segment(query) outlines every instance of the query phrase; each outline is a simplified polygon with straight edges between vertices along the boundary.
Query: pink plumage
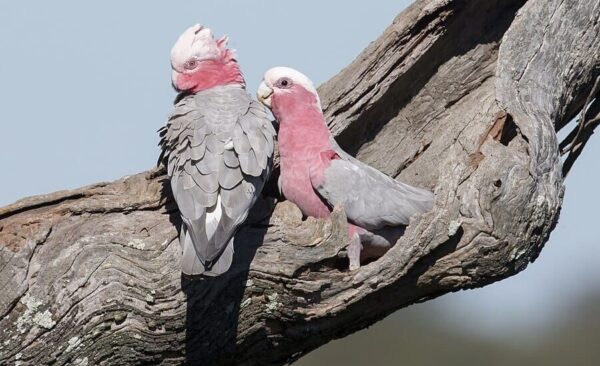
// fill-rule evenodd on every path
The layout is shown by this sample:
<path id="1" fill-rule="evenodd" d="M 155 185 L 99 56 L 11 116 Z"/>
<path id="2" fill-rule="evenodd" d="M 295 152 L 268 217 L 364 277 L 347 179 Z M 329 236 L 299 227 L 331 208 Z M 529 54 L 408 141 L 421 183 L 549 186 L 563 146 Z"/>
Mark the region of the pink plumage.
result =
<path id="1" fill-rule="evenodd" d="M 171 61 L 173 70 L 172 83 L 176 90 L 194 93 L 210 89 L 217 86 L 236 84 L 245 87 L 245 81 L 235 58 L 235 52 L 227 47 L 227 38 L 224 37 L 215 41 L 211 29 L 196 25 L 189 28 L 181 35 L 171 51 Z"/>
<path id="2" fill-rule="evenodd" d="M 363 242 L 367 250 L 362 253 L 363 258 L 381 255 L 394 244 L 408 223 L 410 216 L 429 210 L 433 204 L 433 196 L 431 192 L 401 183 L 351 157 L 340 148 L 332 137 L 323 115 L 318 94 L 311 81 L 298 71 L 288 68 L 280 67 L 268 70 L 258 91 L 258 99 L 270 108 L 280 124 L 278 136 L 281 165 L 280 185 L 283 195 L 298 206 L 305 215 L 329 219 L 333 206 L 343 205 L 348 219 L 348 252 L 351 270 L 359 267 Z"/>
<path id="3" fill-rule="evenodd" d="M 332 150 L 329 140 L 329 132 L 325 124 L 321 113 L 315 108 L 310 106 L 316 106 L 314 95 L 298 85 L 294 85 L 290 93 L 283 93 L 274 95 L 273 111 L 276 116 L 281 116 L 279 120 L 280 124 L 285 127 L 281 128 L 278 135 L 281 159 L 281 189 L 285 197 L 298 204 L 305 215 L 323 218 L 329 217 L 330 209 L 316 193 L 312 187 L 310 176 L 310 171 L 321 176 L 330 161 L 321 157 L 321 152 Z"/>

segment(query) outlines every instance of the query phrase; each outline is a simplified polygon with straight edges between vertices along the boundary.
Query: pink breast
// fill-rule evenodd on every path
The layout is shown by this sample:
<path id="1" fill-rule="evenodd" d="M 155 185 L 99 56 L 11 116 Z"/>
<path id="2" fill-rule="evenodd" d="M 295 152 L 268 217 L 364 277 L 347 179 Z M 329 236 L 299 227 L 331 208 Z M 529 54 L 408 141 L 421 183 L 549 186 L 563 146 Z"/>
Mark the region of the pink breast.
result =
<path id="1" fill-rule="evenodd" d="M 330 210 L 316 193 L 312 186 L 310 179 L 308 162 L 299 160 L 289 160 L 281 163 L 286 165 L 282 167 L 282 190 L 285 197 L 298 206 L 304 215 L 320 218 L 328 218 L 330 215 Z"/>

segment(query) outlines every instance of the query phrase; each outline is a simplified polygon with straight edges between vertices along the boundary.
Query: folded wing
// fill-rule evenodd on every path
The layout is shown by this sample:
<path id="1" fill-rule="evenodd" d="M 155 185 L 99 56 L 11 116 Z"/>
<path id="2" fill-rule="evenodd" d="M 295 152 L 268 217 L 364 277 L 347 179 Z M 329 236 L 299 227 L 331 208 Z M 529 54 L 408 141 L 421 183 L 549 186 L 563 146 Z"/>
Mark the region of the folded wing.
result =
<path id="1" fill-rule="evenodd" d="M 363 163 L 345 153 L 333 141 L 334 147 L 333 152 L 329 154 L 321 154 L 322 158 L 330 160 L 322 165 L 327 166 L 319 179 L 313 179 L 316 175 L 311 172 L 311 178 L 314 188 L 325 201 L 331 206 L 343 205 L 350 221 L 368 230 L 378 229 L 389 226 L 407 225 L 411 216 L 431 210 L 433 203 L 433 196 L 431 192 L 402 183 Z"/>
<path id="2" fill-rule="evenodd" d="M 174 196 L 180 211 L 184 225 L 180 241 L 183 249 L 182 270 L 188 274 L 218 275 L 227 270 L 231 263 L 233 252 L 233 237 L 239 226 L 243 223 L 269 175 L 273 152 L 274 129 L 262 106 L 252 100 L 244 90 L 238 89 L 192 95 L 179 102 L 167 124 L 161 131 L 161 142 Z"/>

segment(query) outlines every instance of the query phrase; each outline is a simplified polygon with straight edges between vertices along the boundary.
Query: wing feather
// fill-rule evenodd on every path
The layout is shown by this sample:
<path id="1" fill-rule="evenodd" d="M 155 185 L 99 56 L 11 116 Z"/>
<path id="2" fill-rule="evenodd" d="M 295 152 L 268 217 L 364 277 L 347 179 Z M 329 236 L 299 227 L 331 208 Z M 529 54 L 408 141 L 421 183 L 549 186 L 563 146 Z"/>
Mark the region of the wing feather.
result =
<path id="1" fill-rule="evenodd" d="M 181 237 L 183 252 L 182 268 L 185 273 L 194 274 L 216 275 L 226 271 L 231 263 L 233 251 L 232 238 L 239 226 L 243 223 L 269 175 L 272 162 L 275 131 L 263 107 L 252 100 L 245 90 L 238 88 L 222 87 L 184 97 L 178 102 L 165 127 L 159 129 L 161 152 L 160 160 L 166 164 L 174 196 L 180 210 L 184 224 L 184 230 Z"/>
<path id="2" fill-rule="evenodd" d="M 352 222 L 369 230 L 378 229 L 388 226 L 408 225 L 411 215 L 427 212 L 433 205 L 433 194 L 426 190 L 414 187 L 395 180 L 381 172 L 349 156 L 336 145 L 336 152 L 340 151 L 338 159 L 334 158 L 330 162 L 324 173 L 324 179 L 317 179 L 315 175 L 311 173 L 314 188 L 331 206 L 344 205 L 348 219 Z"/>

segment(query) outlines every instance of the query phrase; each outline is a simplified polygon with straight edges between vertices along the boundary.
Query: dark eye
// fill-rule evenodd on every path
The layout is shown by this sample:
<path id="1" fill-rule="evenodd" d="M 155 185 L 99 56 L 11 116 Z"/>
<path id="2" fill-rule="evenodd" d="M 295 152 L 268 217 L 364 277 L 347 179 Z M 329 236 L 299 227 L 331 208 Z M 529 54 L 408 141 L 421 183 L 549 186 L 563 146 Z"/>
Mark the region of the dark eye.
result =
<path id="1" fill-rule="evenodd" d="M 198 65 L 198 60 L 194 59 L 189 59 L 191 60 L 186 61 L 184 65 L 183 65 L 186 70 L 191 70 L 195 69 Z"/>
<path id="2" fill-rule="evenodd" d="M 290 79 L 286 78 L 282 78 L 278 80 L 277 85 L 278 87 L 283 88 L 287 88 L 291 87 L 292 83 L 292 82 Z"/>

